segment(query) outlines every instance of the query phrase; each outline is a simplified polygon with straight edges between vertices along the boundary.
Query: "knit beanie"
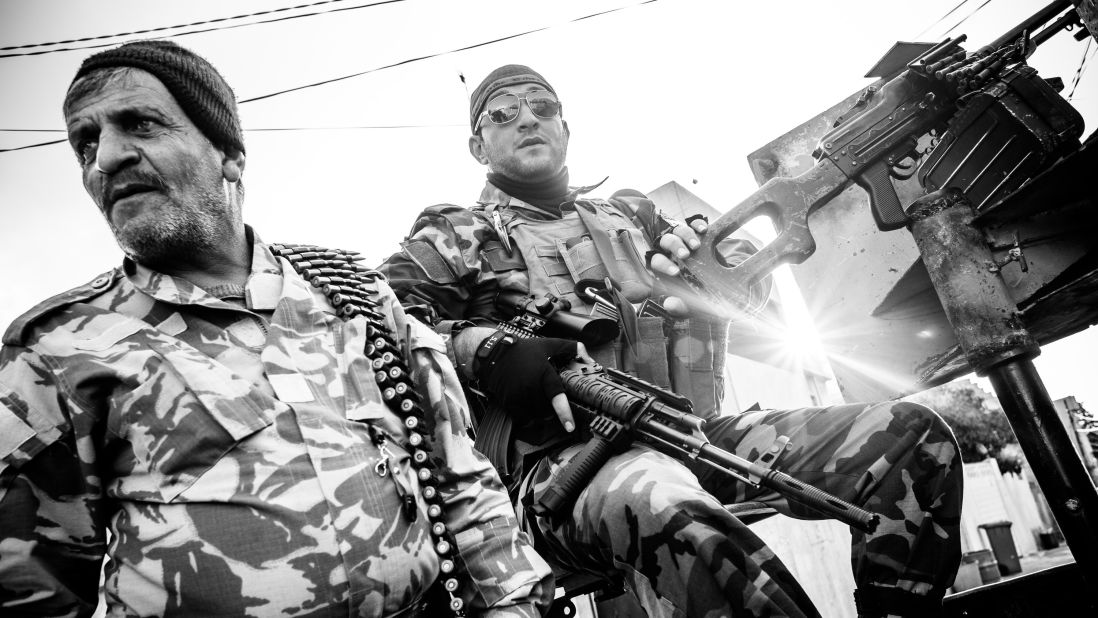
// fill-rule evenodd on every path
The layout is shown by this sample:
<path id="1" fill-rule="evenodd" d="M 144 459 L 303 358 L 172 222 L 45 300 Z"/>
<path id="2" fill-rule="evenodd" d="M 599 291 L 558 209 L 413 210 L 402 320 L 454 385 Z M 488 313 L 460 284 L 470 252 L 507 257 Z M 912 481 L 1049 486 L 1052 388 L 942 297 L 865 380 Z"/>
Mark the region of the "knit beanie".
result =
<path id="1" fill-rule="evenodd" d="M 233 91 L 216 69 L 204 58 L 170 41 L 158 40 L 140 40 L 100 52 L 86 58 L 73 79 L 73 83 L 94 70 L 117 67 L 130 67 L 146 71 L 158 78 L 172 95 L 188 117 L 211 142 L 222 149 L 234 149 L 244 153 L 243 137 Z"/>
<path id="2" fill-rule="evenodd" d="M 470 101 L 470 124 L 471 130 L 475 128 L 477 120 L 485 105 L 498 90 L 511 85 L 523 83 L 534 83 L 542 86 L 547 90 L 555 95 L 556 93 L 552 86 L 540 74 L 528 67 L 523 65 L 510 64 L 502 66 L 489 73 L 473 92 Z"/>

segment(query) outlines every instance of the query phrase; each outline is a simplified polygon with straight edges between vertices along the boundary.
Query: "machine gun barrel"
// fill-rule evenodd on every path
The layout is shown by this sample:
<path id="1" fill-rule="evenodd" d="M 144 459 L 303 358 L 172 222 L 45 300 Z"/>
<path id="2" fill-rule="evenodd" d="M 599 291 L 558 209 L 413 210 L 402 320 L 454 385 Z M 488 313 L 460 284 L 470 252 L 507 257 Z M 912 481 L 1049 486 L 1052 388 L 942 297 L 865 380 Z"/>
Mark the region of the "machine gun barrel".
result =
<path id="1" fill-rule="evenodd" d="M 1073 3 L 1069 0 L 1056 0 L 1035 13 L 989 44 L 981 48 L 976 54 L 981 56 L 1016 40 L 1026 33 L 1032 33 L 1038 28 L 1042 26 L 1067 9 L 1073 7 Z"/>
<path id="2" fill-rule="evenodd" d="M 878 516 L 765 465 L 744 459 L 711 444 L 701 432 L 702 421 L 689 414 L 690 408 L 682 410 L 669 403 L 680 396 L 611 369 L 597 372 L 566 369 L 561 374 L 566 393 L 575 406 L 590 412 L 593 416 L 591 429 L 594 435 L 559 473 L 534 508 L 539 515 L 557 514 L 569 507 L 594 475 L 619 447 L 638 437 L 663 448 L 674 456 L 697 460 L 738 480 L 773 490 L 790 501 L 802 504 L 865 532 L 873 532 L 880 521 Z M 764 460 L 773 465 L 779 453 L 768 453 Z M 639 382 L 641 390 L 634 388 Z"/>

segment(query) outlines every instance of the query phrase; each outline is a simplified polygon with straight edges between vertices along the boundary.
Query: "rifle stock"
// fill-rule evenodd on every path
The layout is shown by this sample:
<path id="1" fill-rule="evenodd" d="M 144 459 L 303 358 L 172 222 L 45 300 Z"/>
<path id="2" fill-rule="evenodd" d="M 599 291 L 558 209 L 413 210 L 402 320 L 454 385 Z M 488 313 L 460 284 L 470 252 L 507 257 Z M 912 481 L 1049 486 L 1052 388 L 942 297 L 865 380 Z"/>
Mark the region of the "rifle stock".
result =
<path id="1" fill-rule="evenodd" d="M 660 280 L 695 309 L 711 314 L 731 316 L 739 313 L 749 288 L 784 263 L 803 263 L 816 249 L 807 218 L 853 183 L 868 192 L 872 216 L 882 232 L 906 226 L 907 216 L 890 178 L 906 176 L 918 160 L 926 163 L 918 179 L 930 190 L 943 188 L 947 183 L 966 191 L 974 204 L 989 204 L 1003 197 L 1055 160 L 1056 151 L 1081 133 L 1082 119 L 1023 61 L 1048 34 L 1031 41 L 1027 34 L 1071 6 L 1070 1 L 1058 0 L 971 55 L 960 46 L 967 38 L 962 36 L 931 45 L 891 53 L 877 65 L 891 68 L 879 83 L 867 87 L 852 108 L 840 117 L 814 148 L 814 167 L 793 178 L 773 178 L 745 200 L 711 223 L 700 248 L 683 261 L 681 280 L 660 276 Z M 738 265 L 725 264 L 719 253 L 719 242 L 759 215 L 771 219 L 778 237 Z M 957 139 L 970 131 L 985 108 L 988 115 L 997 115 L 1004 132 L 975 140 Z M 1023 142 L 1033 155 L 1022 152 L 1001 157 L 1013 135 L 1013 149 Z M 1035 162 L 1026 166 L 1016 163 L 1019 158 Z M 1012 118 L 1026 119 L 1010 125 Z M 912 167 L 901 167 L 908 160 Z"/>

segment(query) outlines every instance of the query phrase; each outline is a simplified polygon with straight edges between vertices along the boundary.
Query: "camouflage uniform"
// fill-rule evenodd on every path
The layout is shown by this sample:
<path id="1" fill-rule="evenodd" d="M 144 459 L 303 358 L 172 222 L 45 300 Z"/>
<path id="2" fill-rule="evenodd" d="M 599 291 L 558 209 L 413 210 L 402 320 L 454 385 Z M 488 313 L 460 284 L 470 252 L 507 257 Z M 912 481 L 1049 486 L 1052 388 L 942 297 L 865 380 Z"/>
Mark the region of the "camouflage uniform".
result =
<path id="1" fill-rule="evenodd" d="M 429 518 L 406 452 L 390 439 L 384 452 L 369 438 L 370 425 L 393 436 L 405 435 L 400 419 L 383 403 L 365 354 L 365 319 L 339 319 L 326 299 L 256 239 L 244 298 L 234 305 L 188 283 L 129 262 L 86 285 L 49 300 L 16 321 L 5 335 L 0 370 L 0 615 L 90 615 L 96 606 L 101 562 L 107 553 L 105 592 L 109 616 L 394 616 L 413 615 L 439 571 L 439 559 L 431 544 Z M 464 436 L 469 412 L 440 337 L 404 314 L 387 285 L 377 282 L 381 311 L 390 330 L 410 353 L 409 368 L 429 399 L 424 408 L 434 416 L 433 455 L 443 459 L 439 487 L 446 502 L 445 521 L 456 541 L 462 594 L 475 615 L 536 616 L 552 595 L 551 573 L 519 529 L 498 476 Z M 419 514 L 411 524 L 401 513 L 401 494 L 418 497 Z M 392 473 L 381 477 L 374 467 L 386 457 Z"/>
<path id="2" fill-rule="evenodd" d="M 694 470 L 642 445 L 611 458 L 580 495 L 570 517 L 554 523 L 518 509 L 524 527 L 532 532 L 537 548 L 559 566 L 601 573 L 616 568 L 651 615 L 726 616 L 730 615 L 817 616 L 816 609 L 783 564 L 750 530 L 721 505 L 746 500 L 762 501 L 791 516 L 810 519 L 818 516 L 767 491 L 756 490 L 705 469 Z M 788 436 L 795 447 L 778 462 L 781 470 L 881 515 L 882 523 L 875 534 L 853 533 L 852 562 L 859 590 L 910 589 L 917 584 L 931 584 L 930 596 L 940 598 L 953 579 L 960 559 L 959 528 L 962 476 L 956 441 L 945 423 L 927 408 L 905 402 L 780 411 L 761 411 L 710 419 L 705 430 L 713 444 L 753 460 L 780 435 Z M 447 334 L 467 320 L 485 326 L 502 317 L 492 307 L 492 297 L 500 288 L 545 294 L 544 274 L 565 260 L 561 254 L 538 250 L 534 265 L 517 250 L 506 260 L 496 232 L 495 212 L 509 212 L 529 225 L 574 213 L 555 215 L 510 197 L 489 183 L 473 211 L 446 205 L 425 210 L 399 252 L 380 267 L 406 306 L 426 303 L 439 315 L 435 329 Z M 552 474 L 581 448 L 578 444 L 543 452 L 517 482 L 516 500 L 528 506 L 551 481 Z M 555 425 L 555 420 L 518 419 L 514 435 L 520 442 Z M 630 212 L 605 201 L 579 199 L 575 207 L 623 212 L 620 218 L 628 222 Z M 722 330 L 706 344 L 720 357 L 725 345 Z M 559 245 L 564 251 L 573 244 L 564 238 Z M 720 373 L 716 357 L 708 370 Z M 586 312 L 581 300 L 572 311 Z"/>

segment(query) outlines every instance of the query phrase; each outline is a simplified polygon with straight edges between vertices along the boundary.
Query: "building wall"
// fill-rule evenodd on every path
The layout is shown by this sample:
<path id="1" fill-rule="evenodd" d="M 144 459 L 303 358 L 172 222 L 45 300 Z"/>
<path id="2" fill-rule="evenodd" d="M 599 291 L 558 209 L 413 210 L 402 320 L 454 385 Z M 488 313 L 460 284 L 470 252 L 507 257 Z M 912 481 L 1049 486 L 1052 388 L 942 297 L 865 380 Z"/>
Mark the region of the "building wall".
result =
<path id="1" fill-rule="evenodd" d="M 991 549 L 985 533 L 980 530 L 979 525 L 1004 521 L 1011 522 L 1011 534 L 1019 556 L 1037 552 L 1037 534 L 1045 529 L 1045 523 L 1024 471 L 1021 475 L 1001 474 L 994 458 L 981 462 L 964 465 L 964 499 L 962 513 L 962 551 L 966 552 L 980 549 Z"/>

